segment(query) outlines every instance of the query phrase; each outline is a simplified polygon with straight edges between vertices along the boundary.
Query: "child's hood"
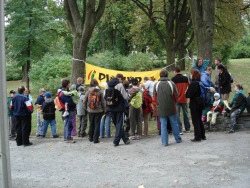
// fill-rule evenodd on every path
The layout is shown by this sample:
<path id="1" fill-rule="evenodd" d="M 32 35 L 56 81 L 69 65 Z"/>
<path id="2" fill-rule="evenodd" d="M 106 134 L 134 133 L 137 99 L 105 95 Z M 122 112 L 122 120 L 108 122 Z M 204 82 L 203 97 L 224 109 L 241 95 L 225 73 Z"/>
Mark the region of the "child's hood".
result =
<path id="1" fill-rule="evenodd" d="M 90 86 L 89 91 L 95 92 L 99 92 L 100 90 L 101 89 L 97 86 L 93 87 L 91 87 Z"/>

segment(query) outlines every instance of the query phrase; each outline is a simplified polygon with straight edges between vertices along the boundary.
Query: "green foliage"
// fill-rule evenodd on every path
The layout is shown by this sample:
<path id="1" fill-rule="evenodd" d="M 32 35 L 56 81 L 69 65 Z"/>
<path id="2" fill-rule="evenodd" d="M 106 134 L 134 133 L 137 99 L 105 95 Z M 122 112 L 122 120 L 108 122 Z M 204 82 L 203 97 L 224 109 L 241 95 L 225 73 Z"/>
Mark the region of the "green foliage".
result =
<path id="1" fill-rule="evenodd" d="M 232 52 L 232 56 L 230 56 L 234 59 L 245 58 L 250 58 L 250 36 L 247 36 L 245 37 L 241 40 L 237 42 L 235 46 L 233 47 Z"/>
<path id="2" fill-rule="evenodd" d="M 152 54 L 139 53 L 137 54 L 132 55 L 124 56 L 114 51 L 106 51 L 103 53 L 99 53 L 95 54 L 92 56 L 87 58 L 87 62 L 91 63 L 91 64 L 105 68 L 116 70 L 127 71 L 145 71 L 152 70 L 153 66 L 153 60 L 156 56 Z"/>
<path id="3" fill-rule="evenodd" d="M 229 45 L 223 44 L 225 45 L 221 45 L 218 47 L 214 47 L 213 50 L 213 56 L 215 57 L 219 57 L 222 61 L 223 64 L 226 65 L 229 63 L 229 60 L 231 56 L 232 51 L 232 47 L 233 46 Z"/>
<path id="4" fill-rule="evenodd" d="M 46 54 L 43 58 L 34 65 L 32 67 L 29 73 L 29 75 L 32 85 L 32 90 L 34 91 L 38 91 L 40 87 L 41 88 L 45 88 L 48 92 L 49 91 L 53 94 L 55 94 L 58 88 L 61 84 L 61 79 L 64 78 L 68 78 L 70 77 L 72 64 L 72 60 L 70 55 L 61 54 L 55 55 Z"/>

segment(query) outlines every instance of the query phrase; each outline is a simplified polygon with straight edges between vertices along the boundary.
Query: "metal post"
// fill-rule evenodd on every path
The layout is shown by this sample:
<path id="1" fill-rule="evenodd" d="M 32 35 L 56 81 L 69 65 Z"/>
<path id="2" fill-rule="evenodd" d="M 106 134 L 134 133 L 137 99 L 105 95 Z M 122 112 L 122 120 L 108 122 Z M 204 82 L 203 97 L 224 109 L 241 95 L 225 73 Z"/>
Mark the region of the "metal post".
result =
<path id="1" fill-rule="evenodd" d="M 4 1 L 0 0 L 0 89 L 0 141 L 0 187 L 4 188 L 8 188 L 12 187 L 11 183 L 11 179 L 10 158 L 9 148 L 8 133 L 7 112 L 7 102 L 6 89 L 7 91 L 6 82 L 6 72 L 5 51 L 5 42 L 4 29 L 5 25 L 4 12 Z"/>

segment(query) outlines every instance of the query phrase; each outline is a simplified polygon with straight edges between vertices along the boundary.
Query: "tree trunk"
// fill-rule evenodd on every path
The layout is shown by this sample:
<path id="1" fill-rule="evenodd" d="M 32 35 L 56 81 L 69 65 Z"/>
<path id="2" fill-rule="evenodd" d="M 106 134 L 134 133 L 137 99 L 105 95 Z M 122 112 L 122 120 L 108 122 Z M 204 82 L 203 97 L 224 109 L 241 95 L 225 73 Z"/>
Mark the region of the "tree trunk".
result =
<path id="1" fill-rule="evenodd" d="M 101 26 L 101 34 L 102 48 L 102 52 L 105 52 L 105 39 L 103 26 Z"/>
<path id="2" fill-rule="evenodd" d="M 172 68 L 176 65 L 174 64 L 173 63 L 175 63 L 175 51 L 173 49 L 169 48 L 166 49 L 167 55 L 167 66 L 170 65 L 171 65 L 172 66 L 167 67 L 170 68 Z M 173 64 L 174 65 L 172 65 L 170 64 Z"/>
<path id="3" fill-rule="evenodd" d="M 79 37 L 74 37 L 73 42 L 73 58 L 72 63 L 71 80 L 71 84 L 75 84 L 77 80 L 78 77 L 80 77 L 84 78 L 85 66 L 85 62 L 84 62 L 86 58 L 87 45 L 84 45 L 86 46 L 82 48 L 82 52 L 80 49 L 82 40 L 81 41 L 81 36 L 77 36 Z M 74 60 L 74 59 L 78 59 L 79 60 Z M 80 61 L 81 60 L 83 61 Z"/>
<path id="4" fill-rule="evenodd" d="M 185 57 L 186 53 L 186 49 L 183 47 L 179 47 L 178 52 L 178 59 L 179 63 L 178 61 L 178 66 L 179 66 L 181 70 L 185 70 L 185 59 L 183 59 Z M 181 58 L 183 60 L 180 61 Z"/>
<path id="5" fill-rule="evenodd" d="M 27 75 L 26 66 L 27 64 L 23 65 L 22 66 L 22 74 L 23 72 L 22 82 L 26 82 Z"/>

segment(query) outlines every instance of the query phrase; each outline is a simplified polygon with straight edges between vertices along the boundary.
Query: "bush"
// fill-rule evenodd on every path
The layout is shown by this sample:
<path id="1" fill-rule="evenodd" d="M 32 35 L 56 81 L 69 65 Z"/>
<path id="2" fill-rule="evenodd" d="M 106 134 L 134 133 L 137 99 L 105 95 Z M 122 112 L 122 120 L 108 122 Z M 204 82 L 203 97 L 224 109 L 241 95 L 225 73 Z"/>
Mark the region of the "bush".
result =
<path id="1" fill-rule="evenodd" d="M 231 58 L 235 59 L 244 58 L 250 58 L 250 36 L 244 38 L 243 39 L 236 43 L 236 44 L 233 48 L 232 50 L 232 54 Z"/>
<path id="2" fill-rule="evenodd" d="M 12 68 L 16 65 L 7 65 L 6 70 L 6 77 L 7 81 L 16 80 L 21 80 L 23 75 L 22 76 L 22 72 L 21 69 L 17 68 Z"/>
<path id="3" fill-rule="evenodd" d="M 61 84 L 61 79 L 64 78 L 69 78 L 71 73 L 72 64 L 72 60 L 70 55 L 60 55 L 62 54 L 54 55 L 46 54 L 40 61 L 33 65 L 29 73 L 30 80 L 32 84 L 32 87 L 33 91 L 38 91 L 40 87 L 41 88 L 45 88 L 48 92 L 49 90 L 52 94 L 56 94 L 58 88 Z"/>

